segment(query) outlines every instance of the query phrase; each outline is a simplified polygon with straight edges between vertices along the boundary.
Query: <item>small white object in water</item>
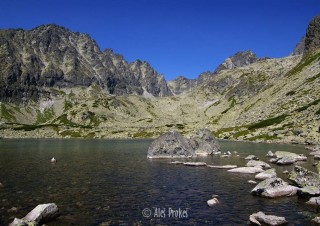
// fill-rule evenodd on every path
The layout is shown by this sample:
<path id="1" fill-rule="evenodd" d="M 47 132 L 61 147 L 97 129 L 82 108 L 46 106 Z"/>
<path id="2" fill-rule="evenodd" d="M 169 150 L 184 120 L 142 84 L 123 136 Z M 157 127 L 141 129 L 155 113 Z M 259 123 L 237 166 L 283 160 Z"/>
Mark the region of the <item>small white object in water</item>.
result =
<path id="1" fill-rule="evenodd" d="M 57 161 L 54 157 L 51 159 L 51 163 L 56 163 Z"/>

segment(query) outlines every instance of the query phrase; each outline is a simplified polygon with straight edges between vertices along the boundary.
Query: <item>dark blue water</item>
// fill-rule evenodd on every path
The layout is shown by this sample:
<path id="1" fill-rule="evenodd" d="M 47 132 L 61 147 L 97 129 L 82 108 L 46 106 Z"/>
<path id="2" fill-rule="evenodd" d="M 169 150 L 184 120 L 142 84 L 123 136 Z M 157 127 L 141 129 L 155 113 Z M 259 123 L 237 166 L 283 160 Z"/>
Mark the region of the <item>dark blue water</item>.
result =
<path id="1" fill-rule="evenodd" d="M 315 207 L 311 207 L 304 204 L 305 200 L 297 197 L 270 199 L 252 196 L 250 192 L 255 185 L 247 183 L 249 179 L 254 179 L 254 175 L 245 175 L 229 173 L 225 170 L 204 167 L 198 168 L 168 164 L 169 160 L 150 160 L 146 158 L 147 150 L 152 140 L 0 140 L 0 182 L 5 186 L 0 189 L 0 225 L 7 225 L 15 217 L 23 217 L 38 204 L 53 202 L 57 204 L 60 210 L 61 216 L 47 225 L 180 225 L 242 225 L 247 224 L 249 215 L 258 211 L 286 217 L 291 225 L 309 225 L 312 218 L 317 215 L 318 211 Z M 267 162 L 265 155 L 268 150 L 275 151 L 279 150 L 307 154 L 303 146 L 246 143 L 240 142 L 221 142 L 222 151 L 236 151 L 243 157 L 249 154 L 254 154 Z M 243 167 L 247 161 L 234 155 L 228 159 L 217 156 L 197 158 L 193 161 L 204 161 L 210 164 L 236 164 Z M 207 207 L 206 201 L 210 198 L 212 194 L 219 194 L 221 203 L 212 208 Z M 291 170 L 292 166 L 281 167 L 275 166 L 280 177 L 287 179 L 282 171 L 286 169 Z M 313 170 L 312 159 L 300 164 Z M 20 210 L 16 213 L 7 213 L 11 207 L 16 207 Z M 51 164 L 50 160 L 53 156 L 58 160 L 58 164 Z"/>

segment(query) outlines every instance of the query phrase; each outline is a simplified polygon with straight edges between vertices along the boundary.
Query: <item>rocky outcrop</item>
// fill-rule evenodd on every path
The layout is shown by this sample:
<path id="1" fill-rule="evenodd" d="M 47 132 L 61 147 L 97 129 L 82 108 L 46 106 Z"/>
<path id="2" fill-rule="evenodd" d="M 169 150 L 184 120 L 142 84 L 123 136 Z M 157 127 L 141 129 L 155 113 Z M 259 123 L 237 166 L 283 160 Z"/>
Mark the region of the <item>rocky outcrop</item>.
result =
<path id="1" fill-rule="evenodd" d="M 283 151 L 279 151 L 275 152 L 275 154 L 276 157 L 272 159 L 270 159 L 270 162 L 277 163 L 275 164 L 282 165 L 287 165 L 292 164 L 298 161 L 306 161 L 307 159 L 307 157 L 301 154 L 301 155 L 289 152 Z"/>
<path id="2" fill-rule="evenodd" d="M 41 97 L 49 97 L 50 93 L 46 87 L 66 87 L 83 86 L 87 87 L 94 83 L 100 86 L 111 94 L 121 95 L 130 94 L 135 94 L 142 95 L 146 92 L 154 96 L 167 96 L 171 94 L 163 77 L 159 74 L 148 64 L 137 61 L 129 65 L 122 56 L 114 53 L 109 49 L 103 52 L 99 48 L 96 42 L 87 35 L 76 32 L 72 32 L 66 28 L 51 24 L 39 26 L 31 30 L 14 29 L 8 30 L 1 30 L 0 35 L 0 100 L 5 101 L 16 101 L 37 99 Z"/>
<path id="3" fill-rule="evenodd" d="M 304 53 L 305 47 L 305 41 L 306 37 L 304 35 L 304 38 L 303 36 L 295 47 L 293 51 L 290 55 L 292 56 L 301 55 Z"/>
<path id="4" fill-rule="evenodd" d="M 220 148 L 220 146 L 217 140 L 212 136 L 212 132 L 210 130 L 206 129 L 201 129 L 196 132 L 196 134 L 189 139 L 189 142 L 191 146 L 195 151 L 196 154 L 199 155 L 210 155 L 219 152 Z"/>
<path id="5" fill-rule="evenodd" d="M 247 51 L 238 52 L 232 56 L 226 59 L 223 63 L 218 66 L 214 72 L 214 73 L 218 73 L 223 70 L 229 70 L 245 66 L 256 62 L 260 59 L 251 51 L 247 50 Z"/>
<path id="6" fill-rule="evenodd" d="M 310 200 L 305 203 L 307 204 L 313 205 L 320 206 L 320 197 L 313 197 L 309 199 Z"/>
<path id="7" fill-rule="evenodd" d="M 289 173 L 288 179 L 296 184 L 297 186 L 302 187 L 311 186 L 320 187 L 320 175 L 311 171 L 308 170 L 300 166 L 295 166 L 292 172 Z"/>
<path id="8" fill-rule="evenodd" d="M 181 76 L 178 76 L 176 79 L 168 81 L 168 86 L 170 90 L 174 95 L 178 95 L 185 92 L 194 90 L 196 88 L 197 84 L 197 80 L 195 79 L 189 79 L 185 77 Z"/>
<path id="9" fill-rule="evenodd" d="M 59 213 L 57 212 L 59 211 L 57 205 L 54 203 L 51 203 L 47 204 L 43 204 L 39 205 L 36 207 L 23 218 L 21 219 L 15 218 L 14 220 L 10 225 L 10 226 L 14 226 L 29 225 L 29 223 L 36 224 L 36 225 L 39 224 L 39 225 L 49 221 L 57 217 Z"/>
<path id="10" fill-rule="evenodd" d="M 280 178 L 270 178 L 272 179 L 267 179 L 259 183 L 251 192 L 251 194 L 265 197 L 272 198 L 286 196 L 292 196 L 296 194 L 298 189 L 297 187 L 289 185 L 289 184 L 284 181 Z"/>
<path id="11" fill-rule="evenodd" d="M 260 211 L 260 212 L 255 213 L 251 215 L 250 215 L 249 219 L 251 223 L 258 225 L 266 224 L 267 225 L 282 225 L 288 223 L 284 217 L 281 217 L 273 215 L 267 215 L 264 213 Z"/>
<path id="12" fill-rule="evenodd" d="M 315 16 L 310 22 L 307 28 L 306 36 L 305 41 L 305 53 L 311 52 L 312 51 L 320 47 L 320 16 Z"/>
<path id="13" fill-rule="evenodd" d="M 207 129 L 200 129 L 195 135 L 189 139 L 184 138 L 181 134 L 176 131 L 167 132 L 155 140 L 150 146 L 148 150 L 148 158 L 170 158 L 191 157 L 197 155 L 205 155 L 212 154 L 218 152 L 220 147 L 216 139 L 211 135 L 213 133 Z"/>
<path id="14" fill-rule="evenodd" d="M 154 141 L 153 141 L 148 150 L 148 158 L 185 158 L 195 156 L 195 154 L 194 150 L 187 140 L 179 133 L 175 131 L 171 131 L 162 135 Z"/>

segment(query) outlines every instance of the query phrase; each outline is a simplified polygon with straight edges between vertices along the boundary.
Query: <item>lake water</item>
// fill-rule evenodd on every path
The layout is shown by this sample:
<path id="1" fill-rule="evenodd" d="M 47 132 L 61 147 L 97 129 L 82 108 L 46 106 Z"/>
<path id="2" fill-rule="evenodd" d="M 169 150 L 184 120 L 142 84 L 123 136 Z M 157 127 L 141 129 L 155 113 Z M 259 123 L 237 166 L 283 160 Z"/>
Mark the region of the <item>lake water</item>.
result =
<path id="1" fill-rule="evenodd" d="M 172 225 L 244 225 L 248 223 L 249 214 L 259 211 L 285 217 L 291 225 L 309 225 L 311 220 L 320 211 L 314 207 L 303 204 L 306 200 L 297 197 L 270 199 L 252 196 L 250 192 L 255 185 L 247 183 L 249 179 L 254 179 L 254 175 L 249 175 L 229 173 L 225 170 L 202 167 L 198 168 L 168 164 L 169 160 L 149 160 L 146 156 L 151 140 L 18 140 L 0 140 L 0 182 L 4 185 L 0 190 L 0 225 L 6 225 L 12 221 L 13 216 L 22 217 L 39 204 L 53 202 L 57 204 L 60 210 L 61 216 L 47 225 Z M 276 151 L 280 150 L 308 154 L 303 146 L 268 144 L 261 144 L 220 141 L 223 151 L 237 151 L 243 158 L 249 154 L 255 154 L 262 160 L 267 161 L 266 154 L 268 150 Z M 247 161 L 243 159 L 233 155 L 228 158 L 222 158 L 218 156 L 200 157 L 192 160 L 197 161 L 204 161 L 210 164 L 236 164 L 243 167 Z M 212 208 L 207 207 L 206 201 L 214 194 L 220 195 L 220 203 Z M 291 170 L 292 166 L 275 166 L 279 176 L 285 179 L 286 175 L 282 174 L 283 169 Z M 301 165 L 314 171 L 311 158 L 306 162 L 302 162 Z M 16 207 L 20 210 L 16 213 L 7 213 L 11 207 Z M 50 160 L 53 156 L 59 161 L 55 164 L 51 164 Z"/>

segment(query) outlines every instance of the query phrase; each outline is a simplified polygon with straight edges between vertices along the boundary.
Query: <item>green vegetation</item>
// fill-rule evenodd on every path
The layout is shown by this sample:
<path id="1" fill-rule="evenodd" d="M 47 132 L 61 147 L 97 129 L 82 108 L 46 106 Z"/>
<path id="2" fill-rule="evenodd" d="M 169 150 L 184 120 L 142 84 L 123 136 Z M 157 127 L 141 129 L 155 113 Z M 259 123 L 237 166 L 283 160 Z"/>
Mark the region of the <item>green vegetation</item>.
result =
<path id="1" fill-rule="evenodd" d="M 236 104 L 235 96 L 234 95 L 228 98 L 228 102 L 230 102 L 230 108 L 234 107 Z"/>
<path id="2" fill-rule="evenodd" d="M 95 125 L 93 126 L 98 126 L 100 123 L 100 121 L 94 112 L 88 111 L 90 123 L 91 124 Z"/>
<path id="3" fill-rule="evenodd" d="M 64 111 L 67 111 L 73 107 L 72 102 L 65 99 L 64 102 Z"/>
<path id="4" fill-rule="evenodd" d="M 318 74 L 310 78 L 306 79 L 306 82 L 309 83 L 313 82 L 314 81 L 319 78 L 320 78 L 320 73 L 318 73 Z"/>
<path id="5" fill-rule="evenodd" d="M 316 104 L 320 103 L 320 99 L 318 99 L 310 103 L 295 110 L 295 111 L 300 112 L 301 112 L 314 105 L 318 105 Z"/>
<path id="6" fill-rule="evenodd" d="M 276 124 L 280 123 L 285 120 L 285 118 L 289 115 L 284 114 L 276 117 L 275 117 L 264 120 L 257 123 L 252 124 L 248 126 L 248 129 L 251 130 L 262 128 Z"/>
<path id="7" fill-rule="evenodd" d="M 290 92 L 286 93 L 286 96 L 291 96 L 295 94 L 297 92 L 295 91 L 288 91 Z"/>
<path id="8" fill-rule="evenodd" d="M 20 130 L 29 131 L 33 131 L 33 130 L 45 127 L 49 127 L 56 128 L 59 126 L 55 124 L 49 124 L 35 125 L 19 124 L 19 126 L 18 127 L 14 127 L 13 130 L 19 131 Z"/>
<path id="9" fill-rule="evenodd" d="M 243 131 L 239 131 L 233 134 L 233 137 L 236 138 L 241 137 L 239 136 L 244 136 L 250 133 L 250 131 L 248 130 L 241 130 Z"/>
<path id="10" fill-rule="evenodd" d="M 318 53 L 316 54 L 303 56 L 305 57 L 293 68 L 288 72 L 287 72 L 286 76 L 289 77 L 298 73 L 302 71 L 305 67 L 309 65 L 315 61 L 320 59 L 320 53 Z"/>
<path id="11" fill-rule="evenodd" d="M 245 140 L 251 141 L 260 140 L 272 140 L 277 139 L 277 136 L 275 135 L 271 135 L 273 136 L 266 134 L 261 134 L 263 135 L 254 136 L 256 137 L 251 137 Z"/>
<path id="12" fill-rule="evenodd" d="M 140 130 L 142 131 L 139 131 L 133 134 L 132 137 L 133 138 L 152 138 L 159 134 L 154 133 L 156 132 L 151 132 Z"/>
<path id="13" fill-rule="evenodd" d="M 16 116 L 15 118 L 13 110 L 7 108 L 5 104 L 0 104 L 0 110 L 1 116 L 2 118 L 11 122 L 14 121 L 16 121 Z"/>
<path id="14" fill-rule="evenodd" d="M 38 109 L 37 112 L 36 120 L 35 124 L 41 124 L 46 122 L 52 119 L 55 115 L 53 108 L 47 108 L 41 113 Z"/>
<path id="15" fill-rule="evenodd" d="M 76 131 L 66 130 L 68 131 L 63 131 L 59 134 L 62 135 L 64 137 L 69 136 L 73 138 L 79 138 L 83 136 L 81 135 L 80 131 Z"/>

